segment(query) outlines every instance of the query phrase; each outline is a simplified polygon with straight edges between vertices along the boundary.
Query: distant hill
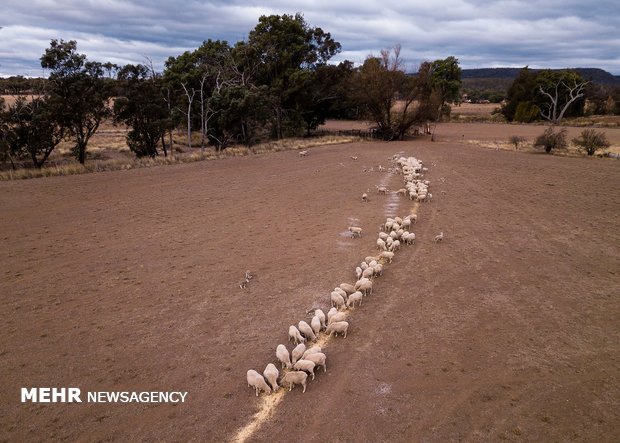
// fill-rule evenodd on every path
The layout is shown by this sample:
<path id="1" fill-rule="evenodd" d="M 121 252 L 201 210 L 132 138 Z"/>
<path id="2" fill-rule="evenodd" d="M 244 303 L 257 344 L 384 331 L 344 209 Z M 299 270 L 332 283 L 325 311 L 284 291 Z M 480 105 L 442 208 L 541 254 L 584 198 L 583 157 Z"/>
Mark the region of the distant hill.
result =
<path id="1" fill-rule="evenodd" d="M 517 76 L 522 68 L 479 68 L 475 69 L 462 69 L 462 80 L 473 79 L 500 79 L 504 81 L 509 80 L 512 82 Z M 602 69 L 596 68 L 571 68 L 578 72 L 584 79 L 590 80 L 598 84 L 613 86 L 620 86 L 620 76 L 616 76 Z M 532 72 L 536 72 L 541 71 L 541 69 L 531 69 Z"/>

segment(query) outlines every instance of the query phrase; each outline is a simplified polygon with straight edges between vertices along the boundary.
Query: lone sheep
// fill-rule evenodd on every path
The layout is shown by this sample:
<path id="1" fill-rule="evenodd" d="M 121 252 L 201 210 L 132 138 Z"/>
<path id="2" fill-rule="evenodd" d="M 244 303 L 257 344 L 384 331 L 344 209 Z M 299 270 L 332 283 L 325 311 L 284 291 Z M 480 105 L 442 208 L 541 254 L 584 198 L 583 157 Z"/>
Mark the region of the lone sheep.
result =
<path id="1" fill-rule="evenodd" d="M 352 238 L 360 237 L 361 239 L 362 233 L 362 229 L 363 228 L 350 226 L 348 229 L 351 233 L 352 234 Z"/>

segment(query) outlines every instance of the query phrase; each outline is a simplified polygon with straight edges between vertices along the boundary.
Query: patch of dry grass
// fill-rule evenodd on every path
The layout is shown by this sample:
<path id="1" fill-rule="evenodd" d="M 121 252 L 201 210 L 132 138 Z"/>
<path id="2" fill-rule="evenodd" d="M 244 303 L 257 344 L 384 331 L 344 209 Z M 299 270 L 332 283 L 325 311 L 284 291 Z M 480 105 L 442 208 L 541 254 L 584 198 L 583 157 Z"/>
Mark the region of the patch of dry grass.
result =
<path id="1" fill-rule="evenodd" d="M 299 150 L 326 145 L 349 143 L 359 141 L 358 137 L 328 135 L 310 139 L 288 139 L 263 143 L 250 148 L 242 146 L 233 146 L 218 152 L 212 148 L 206 148 L 202 153 L 198 147 L 191 153 L 185 153 L 183 149 L 175 149 L 175 154 L 166 157 L 144 158 L 139 159 L 127 156 L 112 158 L 112 150 L 118 153 L 119 149 L 106 149 L 99 144 L 88 148 L 88 159 L 85 165 L 77 163 L 54 164 L 46 166 L 40 169 L 32 168 L 20 168 L 16 170 L 8 170 L 0 172 L 0 180 L 15 180 L 55 176 L 62 176 L 96 172 L 133 169 L 208 160 L 268 153 L 290 150 Z M 71 157 L 71 145 L 64 145 L 58 149 L 58 155 L 64 157 Z M 120 152 L 130 152 L 126 147 Z"/>

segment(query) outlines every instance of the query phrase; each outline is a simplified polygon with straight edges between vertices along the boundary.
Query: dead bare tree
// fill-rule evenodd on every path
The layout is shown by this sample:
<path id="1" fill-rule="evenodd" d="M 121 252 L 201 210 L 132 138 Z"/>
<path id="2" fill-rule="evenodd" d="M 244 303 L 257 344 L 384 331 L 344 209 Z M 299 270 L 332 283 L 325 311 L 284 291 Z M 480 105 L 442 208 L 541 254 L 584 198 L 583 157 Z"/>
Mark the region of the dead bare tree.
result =
<path id="1" fill-rule="evenodd" d="M 584 88 L 590 81 L 579 81 L 574 77 L 571 84 L 567 83 L 564 79 L 558 81 L 546 91 L 543 86 L 539 86 L 539 91 L 548 101 L 545 109 L 540 110 L 541 116 L 553 124 L 559 124 L 571 104 L 585 95 Z M 563 103 L 564 99 L 567 102 Z"/>
<path id="2" fill-rule="evenodd" d="M 185 83 L 180 83 L 186 95 L 188 101 L 187 114 L 187 129 L 188 143 L 188 147 L 191 151 L 192 146 L 191 137 L 191 113 L 192 105 L 194 98 L 196 92 L 194 88 L 191 88 L 191 95 Z"/>

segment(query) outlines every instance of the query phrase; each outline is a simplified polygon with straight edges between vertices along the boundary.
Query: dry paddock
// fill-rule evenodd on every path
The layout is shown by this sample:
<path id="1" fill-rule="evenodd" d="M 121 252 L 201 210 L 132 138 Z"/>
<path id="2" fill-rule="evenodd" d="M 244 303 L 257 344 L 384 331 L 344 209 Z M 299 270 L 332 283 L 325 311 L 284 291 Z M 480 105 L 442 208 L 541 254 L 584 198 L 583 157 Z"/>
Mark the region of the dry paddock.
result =
<path id="1" fill-rule="evenodd" d="M 416 141 L 354 144 L 314 148 L 306 158 L 288 152 L 156 168 L 0 183 L 1 234 L 0 441 L 227 441 L 252 419 L 260 403 L 245 382 L 245 371 L 275 362 L 275 346 L 286 342 L 288 326 L 305 318 L 308 308 L 327 305 L 329 290 L 341 282 L 352 282 L 355 265 L 372 251 L 379 225 L 386 215 L 406 215 L 412 208 L 410 201 L 371 192 L 381 182 L 397 190 L 401 177 L 362 169 L 383 164 L 395 153 L 417 156 L 428 165 L 434 202 L 418 206 L 417 243 L 402 250 L 375 285 L 374 293 L 350 315 L 349 337 L 332 340 L 326 350 L 329 370 L 310 382 L 304 395 L 298 387 L 288 394 L 248 441 L 267 442 L 293 438 L 303 442 L 615 441 L 620 433 L 620 162 L 612 159 L 582 159 L 483 149 L 464 143 Z M 184 404 L 20 404 L 20 388 L 31 386 L 80 387 L 82 391 L 189 391 Z M 351 223 L 364 227 L 363 238 L 352 240 L 343 233 Z M 246 290 L 237 287 L 247 268 L 256 275 Z M 361 204 L 360 195 L 371 188 L 370 203 Z M 431 241 L 440 230 L 446 234 L 442 245 Z"/>

